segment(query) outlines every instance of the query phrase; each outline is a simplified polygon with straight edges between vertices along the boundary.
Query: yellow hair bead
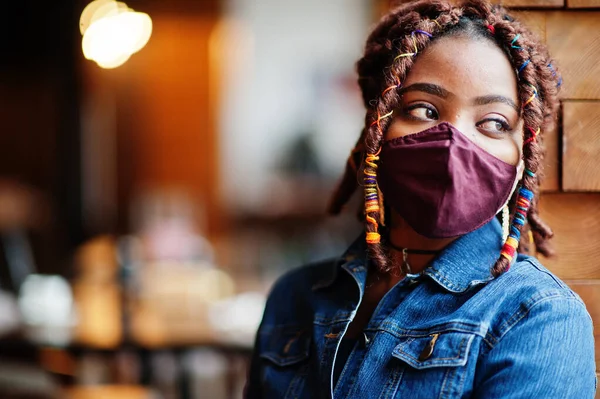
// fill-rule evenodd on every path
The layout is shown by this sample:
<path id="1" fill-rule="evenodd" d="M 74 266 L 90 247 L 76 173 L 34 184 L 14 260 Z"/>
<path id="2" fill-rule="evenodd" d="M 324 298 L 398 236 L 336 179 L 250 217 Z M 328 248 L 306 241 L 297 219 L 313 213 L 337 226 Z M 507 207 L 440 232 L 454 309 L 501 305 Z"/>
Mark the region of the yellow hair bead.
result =
<path id="1" fill-rule="evenodd" d="M 370 244 L 375 244 L 380 243 L 380 234 L 375 232 L 367 232 L 366 235 L 366 242 Z"/>
<path id="2" fill-rule="evenodd" d="M 514 248 L 517 248 L 518 246 L 518 240 L 513 237 L 509 237 L 506 242 L 506 244 Z"/>

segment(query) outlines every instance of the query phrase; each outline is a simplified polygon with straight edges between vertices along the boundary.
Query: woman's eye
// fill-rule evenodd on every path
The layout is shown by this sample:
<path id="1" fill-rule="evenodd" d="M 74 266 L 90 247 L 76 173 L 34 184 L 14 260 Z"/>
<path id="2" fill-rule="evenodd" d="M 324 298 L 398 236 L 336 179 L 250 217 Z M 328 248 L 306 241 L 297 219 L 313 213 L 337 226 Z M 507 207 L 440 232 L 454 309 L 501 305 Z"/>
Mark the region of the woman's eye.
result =
<path id="1" fill-rule="evenodd" d="M 510 128 L 508 124 L 504 121 L 495 119 L 490 119 L 482 121 L 478 125 L 478 127 L 491 132 L 505 132 L 510 130 Z"/>
<path id="2" fill-rule="evenodd" d="M 437 120 L 439 117 L 437 112 L 435 109 L 422 105 L 415 105 L 417 106 L 408 107 L 405 112 L 411 119 L 420 120 Z"/>

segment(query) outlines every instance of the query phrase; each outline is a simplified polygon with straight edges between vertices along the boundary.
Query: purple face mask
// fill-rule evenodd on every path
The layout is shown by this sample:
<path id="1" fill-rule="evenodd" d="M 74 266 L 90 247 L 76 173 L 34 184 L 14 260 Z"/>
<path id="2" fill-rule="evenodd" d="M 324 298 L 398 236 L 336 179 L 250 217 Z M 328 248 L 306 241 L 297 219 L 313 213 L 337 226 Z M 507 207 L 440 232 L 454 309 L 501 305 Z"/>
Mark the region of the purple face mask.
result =
<path id="1" fill-rule="evenodd" d="M 430 238 L 441 238 L 458 236 L 473 231 L 490 221 L 508 200 L 515 186 L 517 174 L 517 167 L 500 160 L 475 144 L 446 121 L 433 127 L 418 133 L 392 139 L 383 143 L 380 159 L 378 175 L 378 182 L 386 203 L 396 210 L 417 233 Z"/>

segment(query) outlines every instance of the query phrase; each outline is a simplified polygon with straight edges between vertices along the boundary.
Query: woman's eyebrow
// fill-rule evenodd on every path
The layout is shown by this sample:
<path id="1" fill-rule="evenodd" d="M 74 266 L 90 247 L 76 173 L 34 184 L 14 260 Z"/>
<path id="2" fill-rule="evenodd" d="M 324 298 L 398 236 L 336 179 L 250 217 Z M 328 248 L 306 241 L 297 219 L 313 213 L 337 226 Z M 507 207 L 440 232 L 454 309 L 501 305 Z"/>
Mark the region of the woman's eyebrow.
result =
<path id="1" fill-rule="evenodd" d="M 515 111 L 519 112 L 519 109 L 514 101 L 504 96 L 498 95 L 488 95 L 486 96 L 476 97 L 473 101 L 473 105 L 483 105 L 495 103 L 503 103 L 510 106 L 515 109 Z"/>
<path id="2" fill-rule="evenodd" d="M 452 93 L 438 85 L 429 83 L 414 83 L 414 84 L 401 88 L 397 94 L 402 95 L 407 92 L 414 91 L 419 91 L 423 92 L 445 99 L 452 95 Z"/>

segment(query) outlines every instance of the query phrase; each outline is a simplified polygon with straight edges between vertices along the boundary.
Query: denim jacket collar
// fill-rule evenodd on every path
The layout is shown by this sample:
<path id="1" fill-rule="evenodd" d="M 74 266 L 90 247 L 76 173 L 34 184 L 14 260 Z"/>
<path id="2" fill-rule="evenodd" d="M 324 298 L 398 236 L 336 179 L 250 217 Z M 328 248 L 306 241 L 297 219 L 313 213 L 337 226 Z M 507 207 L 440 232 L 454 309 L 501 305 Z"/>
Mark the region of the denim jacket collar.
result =
<path id="1" fill-rule="evenodd" d="M 477 285 L 486 283 L 493 279 L 490 270 L 500 255 L 502 244 L 502 230 L 499 220 L 494 217 L 491 221 L 479 228 L 456 239 L 443 250 L 422 273 L 450 292 L 459 293 L 464 292 Z M 367 248 L 363 233 L 336 262 L 332 262 L 328 270 L 323 270 L 323 275 L 313 286 L 314 290 L 327 287 L 333 284 L 337 277 L 339 269 L 343 268 L 350 272 L 358 266 L 368 266 Z"/>

